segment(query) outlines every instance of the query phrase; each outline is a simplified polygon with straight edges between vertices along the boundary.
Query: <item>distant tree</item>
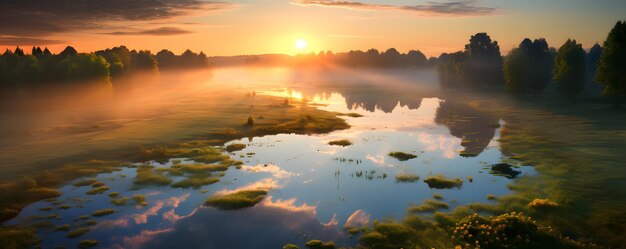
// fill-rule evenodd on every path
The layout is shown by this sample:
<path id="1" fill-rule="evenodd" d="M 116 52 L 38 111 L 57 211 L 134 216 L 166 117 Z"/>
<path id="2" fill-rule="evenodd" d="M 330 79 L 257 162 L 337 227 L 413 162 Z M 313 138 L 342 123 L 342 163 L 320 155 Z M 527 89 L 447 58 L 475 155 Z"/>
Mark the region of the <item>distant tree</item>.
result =
<path id="1" fill-rule="evenodd" d="M 144 50 L 138 52 L 134 50 L 132 52 L 131 50 L 132 66 L 132 70 L 137 71 L 148 71 L 146 70 L 154 71 L 158 71 L 158 64 L 154 55 L 152 55 L 150 51 Z"/>
<path id="2" fill-rule="evenodd" d="M 18 46 L 17 46 L 13 53 L 14 54 L 18 56 L 25 56 L 25 54 L 23 50 Z"/>
<path id="3" fill-rule="evenodd" d="M 558 87 L 558 91 L 564 96 L 568 98 L 575 103 L 576 101 L 576 96 L 582 92 L 585 79 L 585 53 L 581 44 L 576 43 L 576 41 L 568 39 L 558 50 L 555 59 L 553 73 L 553 78 Z"/>
<path id="4" fill-rule="evenodd" d="M 35 56 L 31 55 L 28 55 L 20 57 L 16 72 L 19 76 L 18 82 L 24 84 L 34 83 L 38 81 L 41 75 L 41 67 L 39 61 Z"/>
<path id="5" fill-rule="evenodd" d="M 518 48 L 514 48 L 507 56 L 503 66 L 505 85 L 507 89 L 511 92 L 521 96 L 528 94 L 539 95 L 546 86 L 550 83 L 551 79 L 553 60 L 549 47 L 545 39 L 536 39 L 532 41 L 526 37 L 520 44 Z"/>
<path id="6" fill-rule="evenodd" d="M 62 75 L 64 82 L 77 82 L 87 80 L 96 79 L 98 83 L 110 85 L 109 76 L 110 75 L 109 68 L 109 64 L 104 57 L 93 54 L 80 53 L 82 54 L 79 54 L 67 56 L 54 66 L 58 74 Z"/>
<path id="7" fill-rule="evenodd" d="M 75 55 L 78 53 L 76 49 L 75 50 L 72 46 L 68 46 L 59 54 L 61 57 L 65 57 Z"/>
<path id="8" fill-rule="evenodd" d="M 586 56 L 586 79 L 585 90 L 591 93 L 599 94 L 601 91 L 601 87 L 598 82 L 595 81 L 594 78 L 596 74 L 597 66 L 599 60 L 602 52 L 602 47 L 596 42 L 590 49 Z"/>
<path id="9" fill-rule="evenodd" d="M 503 84 L 503 75 L 502 68 L 503 60 L 500 53 L 500 49 L 497 41 L 492 41 L 490 37 L 487 33 L 478 33 L 470 37 L 470 42 L 465 47 L 465 53 L 467 54 L 466 77 L 471 88 L 485 88 L 498 87 Z"/>
<path id="10" fill-rule="evenodd" d="M 42 53 L 43 53 L 44 56 L 51 56 L 52 54 L 46 46 L 45 48 Z"/>
<path id="11" fill-rule="evenodd" d="M 595 80 L 604 86 L 603 93 L 614 97 L 615 101 L 614 106 L 617 108 L 621 108 L 621 99 L 626 93 L 626 21 L 618 21 L 608 35 L 606 40 L 603 45 L 604 48 L 599 60 Z"/>
<path id="12" fill-rule="evenodd" d="M 160 68 L 170 68 L 176 66 L 177 62 L 177 57 L 172 51 L 165 49 L 163 49 L 157 53 L 155 57 L 157 60 L 158 64 Z"/>
<path id="13" fill-rule="evenodd" d="M 35 56 L 39 56 L 43 55 L 43 52 L 40 47 L 37 47 L 33 46 L 31 53 L 31 55 Z"/>
<path id="14" fill-rule="evenodd" d="M 466 54 L 460 51 L 455 53 L 449 54 L 441 54 L 437 61 L 437 65 L 436 67 L 441 87 L 445 89 L 458 88 L 462 86 L 466 80 L 465 74 L 467 70 L 466 69 Z"/>
<path id="15" fill-rule="evenodd" d="M 407 53 L 408 63 L 419 66 L 426 65 L 428 61 L 426 57 L 421 51 L 417 50 L 411 50 Z"/>

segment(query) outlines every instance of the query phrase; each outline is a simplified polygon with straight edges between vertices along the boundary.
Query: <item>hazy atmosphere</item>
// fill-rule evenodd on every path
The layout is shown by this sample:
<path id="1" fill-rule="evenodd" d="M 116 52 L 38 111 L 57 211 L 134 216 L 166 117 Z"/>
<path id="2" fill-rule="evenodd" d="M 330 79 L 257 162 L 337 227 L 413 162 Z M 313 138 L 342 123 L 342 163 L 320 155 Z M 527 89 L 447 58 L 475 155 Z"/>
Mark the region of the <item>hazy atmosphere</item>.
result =
<path id="1" fill-rule="evenodd" d="M 270 0 L 265 1 L 143 0 L 0 0 L 0 249 L 35 248 L 160 248 L 405 249 L 438 248 L 589 249 L 626 247 L 626 60 L 626 3 L 622 1 L 578 1 L 404 0 L 400 1 Z"/>

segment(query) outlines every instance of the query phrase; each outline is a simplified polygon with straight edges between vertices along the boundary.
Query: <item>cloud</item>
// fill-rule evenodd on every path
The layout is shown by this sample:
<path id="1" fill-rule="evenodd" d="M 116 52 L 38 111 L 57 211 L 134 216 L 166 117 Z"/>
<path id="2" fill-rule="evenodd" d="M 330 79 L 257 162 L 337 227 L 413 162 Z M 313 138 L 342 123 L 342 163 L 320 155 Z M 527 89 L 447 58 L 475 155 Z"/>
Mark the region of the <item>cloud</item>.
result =
<path id="1" fill-rule="evenodd" d="M 60 44 L 65 43 L 64 41 L 47 39 L 34 38 L 30 37 L 20 37 L 4 36 L 0 36 L 0 45 L 6 45 L 10 46 L 17 45 L 37 45 L 56 44 Z"/>
<path id="2" fill-rule="evenodd" d="M 241 171 L 242 170 L 249 172 L 264 172 L 271 173 L 273 177 L 278 178 L 286 178 L 294 176 L 296 174 L 286 171 L 282 169 L 278 166 L 273 164 L 259 164 L 255 166 L 249 166 L 245 165 L 241 167 Z"/>
<path id="3" fill-rule="evenodd" d="M 216 191 L 215 195 L 225 195 L 247 190 L 257 190 L 261 189 L 264 190 L 277 189 L 282 188 L 282 185 L 278 183 L 275 179 L 267 178 L 255 182 L 230 190 L 226 189 L 218 191 Z"/>
<path id="4" fill-rule="evenodd" d="M 316 6 L 341 8 L 371 11 L 397 11 L 408 12 L 420 16 L 455 16 L 459 17 L 468 16 L 476 16 L 495 15 L 498 9 L 494 7 L 488 7 L 479 5 L 477 0 L 457 0 L 442 2 L 431 1 L 424 4 L 416 5 L 400 5 L 378 4 L 373 4 L 360 2 L 348 1 L 324 0 L 292 0 L 292 4 L 304 6 Z"/>
<path id="5" fill-rule="evenodd" d="M 162 27 L 160 28 L 150 29 L 134 31 L 121 31 L 102 33 L 100 34 L 115 35 L 144 35 L 163 36 L 180 35 L 193 33 L 190 31 L 174 27 Z"/>
<path id="6" fill-rule="evenodd" d="M 185 17 L 201 15 L 231 8 L 235 5 L 225 2 L 219 2 L 199 0 L 131 0 L 57 0 L 53 1 L 47 0 L 1 0 L 0 7 L 3 11 L 0 17 L 0 35 L 27 37 L 50 35 L 66 32 L 92 30 L 114 30 L 127 29 L 140 24 L 153 21 L 174 20 Z M 156 29 L 159 34 L 163 30 Z"/>

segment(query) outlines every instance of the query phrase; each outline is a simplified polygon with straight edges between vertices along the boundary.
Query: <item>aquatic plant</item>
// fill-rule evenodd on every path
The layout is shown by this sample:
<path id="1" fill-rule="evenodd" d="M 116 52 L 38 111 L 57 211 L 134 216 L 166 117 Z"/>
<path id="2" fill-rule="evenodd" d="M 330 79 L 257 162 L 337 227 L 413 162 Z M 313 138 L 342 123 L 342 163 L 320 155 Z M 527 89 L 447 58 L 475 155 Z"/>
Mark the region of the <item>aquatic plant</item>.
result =
<path id="1" fill-rule="evenodd" d="M 356 113 L 338 113 L 337 116 L 346 116 L 355 118 L 362 117 L 363 117 L 363 115 Z"/>
<path id="2" fill-rule="evenodd" d="M 434 193 L 432 196 L 433 198 L 439 200 L 443 199 L 443 196 L 439 193 Z"/>
<path id="3" fill-rule="evenodd" d="M 110 201 L 113 204 L 117 206 L 121 206 L 126 205 L 126 204 L 130 198 L 128 197 L 119 197 L 121 198 L 114 199 Z"/>
<path id="4" fill-rule="evenodd" d="M 260 202 L 268 194 L 268 190 L 245 190 L 229 194 L 212 196 L 205 203 L 206 205 L 220 209 L 225 210 L 239 209 L 253 206 Z"/>
<path id="5" fill-rule="evenodd" d="M 228 170 L 229 165 L 221 164 L 178 164 L 171 167 L 177 168 L 186 173 L 190 173 L 194 174 L 201 173 L 207 173 L 219 171 L 224 171 Z"/>
<path id="6" fill-rule="evenodd" d="M 86 192 L 87 195 L 92 195 L 101 194 L 109 190 L 109 187 L 107 186 L 102 186 L 100 187 L 94 188 Z"/>
<path id="7" fill-rule="evenodd" d="M 529 203 L 528 206 L 535 209 L 550 209 L 555 208 L 559 206 L 558 203 L 555 202 L 548 199 L 535 199 Z"/>
<path id="8" fill-rule="evenodd" d="M 227 152 L 231 152 L 243 150 L 246 146 L 245 144 L 235 143 L 227 145 L 225 149 Z"/>
<path id="9" fill-rule="evenodd" d="M 346 146 L 352 145 L 352 142 L 346 139 L 342 139 L 340 140 L 336 140 L 328 142 L 329 145 L 334 145 L 341 146 L 345 147 Z"/>
<path id="10" fill-rule="evenodd" d="M 486 197 L 487 200 L 497 200 L 497 197 L 495 195 L 491 194 L 487 194 Z"/>
<path id="11" fill-rule="evenodd" d="M 215 183 L 219 181 L 219 178 L 215 177 L 189 177 L 189 178 L 182 180 L 171 185 L 172 187 L 179 188 L 192 188 L 196 189 L 206 185 L 209 185 Z"/>
<path id="12" fill-rule="evenodd" d="M 148 204 L 146 198 L 146 196 L 142 194 L 136 194 L 132 196 L 132 198 L 134 201 L 136 205 L 142 206 L 146 206 Z"/>
<path id="13" fill-rule="evenodd" d="M 448 204 L 442 201 L 434 200 L 426 200 L 420 205 L 414 205 L 408 208 L 408 212 L 413 213 L 433 212 L 438 210 L 441 209 L 445 209 L 449 208 Z"/>
<path id="14" fill-rule="evenodd" d="M 513 166 L 509 164 L 505 163 L 499 163 L 491 166 L 491 173 L 494 174 L 498 175 L 502 175 L 508 178 L 514 178 L 522 172 L 514 170 L 512 168 Z"/>
<path id="15" fill-rule="evenodd" d="M 109 197 L 114 198 L 118 197 L 119 196 L 119 192 L 112 192 L 108 194 Z"/>
<path id="16" fill-rule="evenodd" d="M 60 225 L 55 227 L 53 230 L 54 231 L 69 231 L 70 229 L 70 225 L 68 224 L 63 224 L 65 225 Z"/>
<path id="17" fill-rule="evenodd" d="M 98 182 L 98 180 L 94 178 L 90 178 L 88 179 L 84 179 L 77 182 L 71 185 L 78 187 L 83 186 L 85 186 L 92 185 L 93 183 Z"/>
<path id="18" fill-rule="evenodd" d="M 307 242 L 306 241 L 305 246 L 309 249 L 335 249 L 335 244 L 333 241 L 323 242 L 319 240 L 311 240 Z"/>
<path id="19" fill-rule="evenodd" d="M 403 152 L 390 152 L 388 155 L 397 159 L 400 161 L 406 161 L 418 157 L 415 155 Z"/>
<path id="20" fill-rule="evenodd" d="M 0 244 L 2 248 L 12 249 L 23 248 L 32 248 L 40 243 L 40 239 L 37 237 L 36 230 L 32 228 L 15 226 L 0 226 Z"/>
<path id="21" fill-rule="evenodd" d="M 82 249 L 94 247 L 98 245 L 100 243 L 96 240 L 91 239 L 89 240 L 81 240 L 79 244 L 79 248 Z"/>
<path id="22" fill-rule="evenodd" d="M 89 231 L 89 229 L 88 228 L 80 227 L 82 228 L 77 228 L 73 230 L 68 232 L 66 235 L 67 238 L 75 238 L 80 236 Z"/>
<path id="23" fill-rule="evenodd" d="M 107 209 L 102 209 L 94 211 L 92 214 L 92 216 L 97 217 L 99 217 L 111 214 L 115 212 L 115 209 L 109 208 L 105 208 Z"/>
<path id="24" fill-rule="evenodd" d="M 151 167 L 144 166 L 140 166 L 137 170 L 137 174 L 134 180 L 134 183 L 140 185 L 147 185 L 151 184 L 158 185 L 167 185 L 171 183 L 171 179 L 170 179 L 165 176 L 161 174 L 157 174 Z"/>
<path id="25" fill-rule="evenodd" d="M 415 182 L 419 180 L 420 179 L 418 175 L 409 173 L 401 173 L 395 176 L 396 182 Z"/>
<path id="26" fill-rule="evenodd" d="M 437 175 L 433 176 L 429 176 L 423 181 L 428 184 L 429 188 L 442 189 L 459 188 L 463 185 L 463 180 L 459 179 L 460 178 L 449 179 L 442 175 Z"/>
<path id="27" fill-rule="evenodd" d="M 287 244 L 283 246 L 282 249 L 299 249 L 301 248 L 296 245 L 292 244 Z"/>

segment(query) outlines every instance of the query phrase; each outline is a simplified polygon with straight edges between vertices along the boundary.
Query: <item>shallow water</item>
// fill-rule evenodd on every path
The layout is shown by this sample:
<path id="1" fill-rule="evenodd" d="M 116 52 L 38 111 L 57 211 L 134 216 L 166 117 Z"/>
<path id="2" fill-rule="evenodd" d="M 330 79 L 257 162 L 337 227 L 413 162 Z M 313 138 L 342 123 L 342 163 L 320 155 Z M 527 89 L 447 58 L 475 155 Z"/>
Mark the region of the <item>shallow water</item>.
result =
<path id="1" fill-rule="evenodd" d="M 97 195 L 85 195 L 91 186 L 79 187 L 68 185 L 61 188 L 60 205 L 42 201 L 26 207 L 18 217 L 7 224 L 19 224 L 46 221 L 56 225 L 71 224 L 72 229 L 80 226 L 89 227 L 90 231 L 77 238 L 66 238 L 66 232 L 45 228 L 39 230 L 44 249 L 60 245 L 75 247 L 81 239 L 97 239 L 101 248 L 278 248 L 287 243 L 302 244 L 310 239 L 334 240 L 338 245 L 354 245 L 358 240 L 349 237 L 343 229 L 345 225 L 360 226 L 377 219 L 402 218 L 409 206 L 433 198 L 432 194 L 439 193 L 452 209 L 456 206 L 477 202 L 488 202 L 486 194 L 501 196 L 509 193 L 507 185 L 512 179 L 490 173 L 489 166 L 507 159 L 500 153 L 498 141 L 499 132 L 505 121 L 476 111 L 462 104 L 435 98 L 410 98 L 386 94 L 382 96 L 375 91 L 364 91 L 353 94 L 340 91 L 308 96 L 296 90 L 280 88 L 257 93 L 298 99 L 304 98 L 328 111 L 360 113 L 363 117 L 344 117 L 353 128 L 321 135 L 303 135 L 285 134 L 242 139 L 228 143 L 246 143 L 246 149 L 232 153 L 231 158 L 245 162 L 241 169 L 229 168 L 219 182 L 197 190 L 155 186 L 135 189 L 133 183 L 136 168 L 126 168 L 119 172 L 100 174 L 96 178 L 110 187 L 110 191 Z M 233 211 L 224 211 L 202 206 L 206 199 L 216 193 L 255 188 L 270 188 L 268 197 L 254 207 Z M 439 174 L 464 180 L 461 188 L 431 189 L 423 180 L 427 177 Z M 112 206 L 109 192 L 120 192 L 120 196 L 147 195 L 148 206 L 134 205 L 132 199 L 126 206 Z M 85 226 L 86 220 L 75 220 L 82 215 L 88 215 L 102 208 L 115 208 L 116 212 L 108 216 L 87 218 L 96 221 L 95 225 Z M 417 158 L 402 162 L 387 155 L 392 150 L 415 154 Z M 416 174 L 421 180 L 413 182 L 397 182 L 394 176 L 405 173 Z M 354 144 L 345 147 L 328 145 L 329 140 L 348 139 Z M 537 174 L 532 168 L 523 166 L 515 169 L 523 175 Z M 51 214 L 58 214 L 58 218 L 36 218 Z M 158 167 L 170 167 L 171 163 L 164 164 L 152 163 Z M 69 205 L 70 209 L 58 209 L 63 204 Z M 40 211 L 45 207 L 54 207 L 49 211 Z"/>

